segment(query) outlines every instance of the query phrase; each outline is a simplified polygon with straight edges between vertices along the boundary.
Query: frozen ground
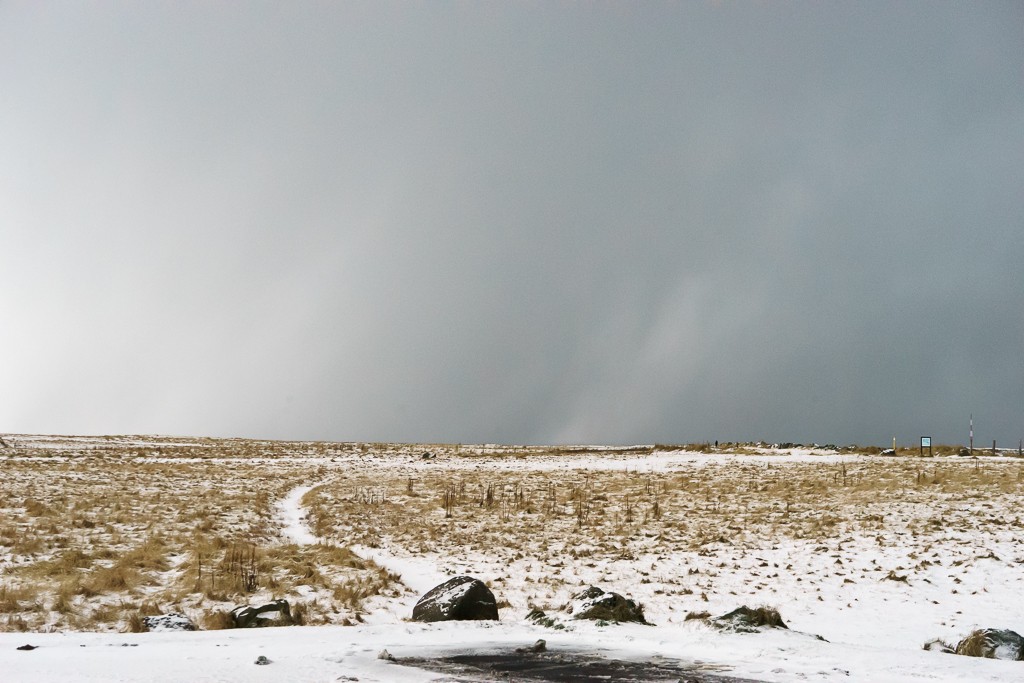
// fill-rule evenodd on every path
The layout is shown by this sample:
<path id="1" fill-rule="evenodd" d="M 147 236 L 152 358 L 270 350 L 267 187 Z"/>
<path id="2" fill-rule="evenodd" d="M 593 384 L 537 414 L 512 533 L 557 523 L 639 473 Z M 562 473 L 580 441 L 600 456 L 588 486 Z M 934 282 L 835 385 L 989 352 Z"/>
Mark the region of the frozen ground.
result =
<path id="1" fill-rule="evenodd" d="M 745 635 L 726 635 L 676 627 L 582 627 L 572 632 L 553 632 L 516 623 L 419 625 L 393 620 L 351 627 L 323 626 L 184 633 L 103 634 L 81 633 L 51 634 L 0 634 L 0 667 L 5 681 L 146 681 L 174 683 L 182 681 L 436 681 L 450 678 L 376 659 L 385 647 L 394 657 L 425 657 L 462 652 L 494 651 L 532 644 L 538 638 L 547 639 L 549 650 L 581 650 L 624 659 L 673 658 L 714 672 L 768 681 L 857 681 L 881 683 L 911 681 L 1021 681 L 1020 663 L 966 658 L 892 648 L 882 643 L 872 646 L 818 642 L 786 632 Z M 34 652 L 17 651 L 15 647 L 28 643 L 39 646 Z M 255 666 L 254 661 L 261 655 L 271 660 L 268 666 Z"/>
<path id="2" fill-rule="evenodd" d="M 1024 611 L 1019 601 L 1024 573 L 1024 553 L 1019 544 L 1020 462 L 1009 460 L 972 465 L 961 461 L 898 461 L 808 450 L 739 455 L 615 450 L 545 453 L 517 457 L 497 447 L 476 450 L 466 447 L 424 461 L 421 447 L 389 447 L 349 452 L 296 445 L 247 460 L 270 469 L 302 471 L 291 488 L 279 491 L 271 524 L 286 542 L 317 542 L 303 498 L 319 493 L 325 515 L 332 501 L 350 502 L 381 530 L 369 539 L 356 519 L 320 524 L 320 531 L 399 575 L 410 590 L 370 598 L 360 624 L 176 633 L 0 633 L 0 675 L 4 681 L 424 681 L 453 679 L 376 658 L 383 648 L 399 659 L 510 650 L 544 638 L 552 651 L 580 651 L 629 660 L 672 659 L 702 671 L 766 681 L 914 681 L 1024 681 L 1024 662 L 991 661 L 926 652 L 920 646 L 933 636 L 955 641 L 975 627 L 1005 627 L 1024 633 Z M 605 517 L 595 516 L 551 551 L 534 548 L 508 529 L 509 553 L 458 535 L 504 523 L 522 529 L 539 520 L 547 531 L 574 528 L 572 514 L 533 518 L 541 513 L 466 504 L 445 519 L 431 477 L 508 486 L 532 486 L 530 475 L 567 481 L 586 476 L 594 505 L 605 508 Z M 416 624 L 406 621 L 418 595 L 451 575 L 468 572 L 487 581 L 505 604 L 499 624 Z M 571 592 L 591 582 L 643 601 L 652 626 L 569 623 L 565 631 L 539 627 L 524 620 L 528 605 L 541 603 L 552 615 Z M 776 606 L 792 630 L 747 634 L 722 633 L 684 617 L 691 611 L 725 612 L 741 604 Z M 663 477 L 662 514 L 619 532 L 620 482 L 641 482 L 651 490 L 650 477 Z M 799 491 L 789 491 L 793 503 L 764 509 L 746 492 L 819 472 L 828 485 L 815 492 L 827 510 L 800 510 Z M 386 517 L 408 508 L 429 524 L 433 537 L 389 525 Z M 151 451 L 152 441 L 135 437 L 123 443 L 147 452 L 136 457 L 182 462 L 183 456 Z M 57 458 L 84 443 L 50 436 L 40 443 Z M 877 487 L 874 480 L 891 471 L 904 478 L 917 471 L 917 484 Z M 975 477 L 989 488 L 957 493 L 956 477 Z M 707 482 L 729 479 L 728 496 L 709 489 Z M 202 462 L 201 445 L 182 439 L 192 458 Z M 418 498 L 398 495 L 410 479 L 409 490 L 426 489 Z M 696 515 L 720 530 L 706 535 Z M 96 438 L 84 444 L 102 449 L 110 443 Z M 266 667 L 253 664 L 261 654 L 271 661 Z M 7 440 L 25 445 L 30 438 L 15 436 Z M 24 643 L 38 646 L 32 651 L 15 650 Z"/>

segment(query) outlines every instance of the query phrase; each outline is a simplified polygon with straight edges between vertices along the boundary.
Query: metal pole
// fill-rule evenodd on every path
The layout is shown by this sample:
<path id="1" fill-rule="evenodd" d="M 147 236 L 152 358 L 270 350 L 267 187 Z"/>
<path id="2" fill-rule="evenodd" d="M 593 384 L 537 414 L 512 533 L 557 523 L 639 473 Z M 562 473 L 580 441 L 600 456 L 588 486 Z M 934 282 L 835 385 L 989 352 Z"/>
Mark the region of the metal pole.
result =
<path id="1" fill-rule="evenodd" d="M 973 456 L 973 413 L 970 416 L 970 455 Z"/>

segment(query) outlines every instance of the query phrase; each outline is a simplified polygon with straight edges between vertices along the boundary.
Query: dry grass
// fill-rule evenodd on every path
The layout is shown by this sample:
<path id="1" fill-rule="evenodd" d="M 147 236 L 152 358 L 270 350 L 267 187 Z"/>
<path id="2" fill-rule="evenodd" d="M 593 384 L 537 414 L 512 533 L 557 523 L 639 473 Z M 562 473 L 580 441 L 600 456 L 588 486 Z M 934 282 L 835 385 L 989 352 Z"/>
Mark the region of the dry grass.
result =
<path id="1" fill-rule="evenodd" d="M 337 542 L 376 545 L 382 536 L 400 540 L 405 548 L 461 543 L 468 524 L 472 524 L 474 544 L 490 548 L 564 545 L 566 540 L 581 535 L 596 541 L 662 537 L 696 550 L 728 533 L 733 538 L 760 532 L 761 527 L 770 526 L 774 536 L 830 540 L 851 532 L 883 530 L 894 503 L 935 505 L 936 514 L 916 520 L 917 525 L 928 526 L 957 500 L 1010 496 L 1022 492 L 1022 468 L 1016 462 L 983 467 L 957 461 L 921 465 L 916 462 L 868 460 L 838 465 L 788 463 L 784 466 L 739 461 L 720 467 L 706 467 L 674 475 L 621 471 L 556 473 L 529 471 L 514 473 L 502 471 L 425 472 L 415 478 L 415 489 L 435 495 L 408 495 L 408 476 L 403 474 L 383 483 L 379 473 L 342 475 L 334 484 L 320 488 L 309 498 L 316 527 L 327 531 Z M 372 487 L 379 492 L 370 498 L 365 492 Z"/>
<path id="2" fill-rule="evenodd" d="M 203 630 L 220 630 L 234 628 L 234 622 L 229 611 L 221 609 L 216 609 L 205 612 L 202 616 L 199 625 Z"/>
<path id="3" fill-rule="evenodd" d="M 490 573 L 498 596 L 520 609 L 529 604 L 557 604 L 578 588 L 629 572 L 648 591 L 644 599 L 677 596 L 704 603 L 720 592 L 719 577 L 739 567 L 749 576 L 751 591 L 769 591 L 780 575 L 798 572 L 764 558 L 766 540 L 793 542 L 839 562 L 822 581 L 881 580 L 891 572 L 912 582 L 928 563 L 950 560 L 935 557 L 931 546 L 944 539 L 970 539 L 953 552 L 958 571 L 968 571 L 986 540 L 1009 538 L 1022 522 L 1015 503 L 1024 491 L 1024 463 L 1014 458 L 849 458 L 815 461 L 764 457 L 758 444 L 720 444 L 718 450 L 737 454 L 726 459 L 709 444 L 604 449 L 597 455 L 582 447 L 477 447 L 422 445 L 283 443 L 233 440 L 106 437 L 42 440 L 12 438 L 0 457 L 6 475 L 0 483 L 0 630 L 132 630 L 144 615 L 181 611 L 205 628 L 226 627 L 225 614 L 235 605 L 284 597 L 307 624 L 358 622 L 367 600 L 394 598 L 401 590 L 394 577 L 349 552 L 349 545 L 386 546 L 395 554 L 437 559 L 450 571 Z M 274 505 L 295 486 L 317 484 L 302 500 L 324 545 L 295 546 L 281 536 Z M 858 566 L 855 541 L 867 541 L 901 559 L 885 566 Z M 692 466 L 656 468 L 657 458 L 679 451 L 691 453 Z M 514 578 L 532 592 L 521 596 L 503 592 L 503 577 Z M 681 557 L 691 573 L 667 575 L 660 565 Z M 598 457 L 607 467 L 586 469 Z"/>
<path id="4" fill-rule="evenodd" d="M 441 560 L 453 571 L 490 575 L 514 577 L 535 590 L 512 601 L 521 609 L 532 603 L 556 602 L 588 582 L 631 573 L 615 568 L 640 565 L 635 578 L 656 596 L 693 595 L 705 600 L 719 593 L 719 576 L 730 569 L 749 574 L 751 592 L 771 592 L 781 573 L 799 571 L 763 560 L 766 544 L 785 542 L 807 548 L 808 555 L 831 554 L 832 569 L 808 579 L 820 586 L 881 579 L 889 574 L 908 577 L 941 560 L 932 547 L 952 538 L 971 539 L 952 552 L 966 570 L 977 559 L 972 548 L 996 539 L 1008 540 L 1022 520 L 1014 503 L 1024 492 L 1024 464 L 1015 459 L 923 459 L 847 457 L 843 460 L 799 461 L 768 457 L 717 457 L 695 466 L 662 472 L 639 466 L 589 470 L 575 466 L 514 469 L 508 465 L 508 454 L 467 456 L 441 451 L 439 463 L 424 465 L 411 459 L 385 470 L 347 471 L 314 490 L 307 499 L 317 530 L 338 545 L 361 544 L 374 548 L 385 542 L 392 552 Z M 858 549 L 864 542 L 895 558 L 891 565 L 861 566 Z M 657 564 L 678 557 L 697 573 L 686 576 L 666 575 Z M 573 454 L 527 453 L 525 457 L 557 458 Z"/>
<path id="5" fill-rule="evenodd" d="M 377 568 L 366 565 L 345 549 L 290 547 L 280 536 L 274 504 L 292 488 L 327 473 L 331 459 L 355 451 L 355 446 L 202 439 L 177 440 L 110 437 L 33 440 L 33 447 L 14 437 L 0 458 L 6 476 L 0 483 L 0 630 L 134 630 L 154 610 L 186 612 L 198 620 L 217 621 L 208 615 L 250 602 L 282 597 L 297 601 L 297 587 L 312 584 L 323 594 L 320 602 L 298 610 L 316 622 L 344 621 L 362 609 L 361 601 L 350 597 L 335 604 L 329 597 L 337 587 L 370 582 L 382 589 Z M 135 610 L 121 607 L 127 604 L 142 605 Z"/>

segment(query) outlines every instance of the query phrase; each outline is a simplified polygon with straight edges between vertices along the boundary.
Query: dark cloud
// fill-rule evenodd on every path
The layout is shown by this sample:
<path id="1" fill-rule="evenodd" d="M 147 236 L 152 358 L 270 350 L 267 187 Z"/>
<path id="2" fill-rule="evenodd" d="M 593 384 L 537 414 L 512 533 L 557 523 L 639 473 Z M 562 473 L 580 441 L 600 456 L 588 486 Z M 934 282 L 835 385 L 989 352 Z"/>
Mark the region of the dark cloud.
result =
<path id="1" fill-rule="evenodd" d="M 748 439 L 884 442 L 930 433 L 940 441 L 963 441 L 971 412 L 980 438 L 1015 444 L 1024 429 L 1024 285 L 1024 127 L 1019 3 L 923 3 L 830 5 L 722 4 L 575 6 L 348 3 L 337 5 L 0 6 L 0 319 L 4 319 L 1 430 L 56 432 L 149 432 L 321 439 L 635 442 Z"/>

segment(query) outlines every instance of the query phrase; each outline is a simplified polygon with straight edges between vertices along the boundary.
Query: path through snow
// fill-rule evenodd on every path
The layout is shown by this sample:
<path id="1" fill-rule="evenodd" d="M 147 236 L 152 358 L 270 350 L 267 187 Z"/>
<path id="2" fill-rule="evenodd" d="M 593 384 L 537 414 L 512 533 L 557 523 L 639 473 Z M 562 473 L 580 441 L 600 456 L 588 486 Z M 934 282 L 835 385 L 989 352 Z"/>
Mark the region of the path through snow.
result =
<path id="1" fill-rule="evenodd" d="M 292 490 L 283 500 L 278 503 L 279 519 L 282 525 L 282 534 L 294 543 L 301 545 L 318 543 L 320 539 L 312 533 L 307 520 L 307 514 L 301 504 L 302 498 L 315 486 L 301 486 Z"/>
<path id="2" fill-rule="evenodd" d="M 452 577 L 437 570 L 433 562 L 410 558 L 399 558 L 393 555 L 385 548 L 380 547 L 374 548 L 357 545 L 350 548 L 358 557 L 372 562 L 400 576 L 402 582 L 418 594 L 422 594 Z M 311 531 L 308 521 L 308 514 L 301 502 L 304 495 L 320 484 L 300 486 L 289 492 L 287 496 L 278 503 L 279 518 L 284 536 L 291 541 L 301 545 L 318 543 L 322 540 Z M 404 612 L 406 607 L 411 611 L 412 604 L 405 605 L 406 600 L 399 606 Z"/>

